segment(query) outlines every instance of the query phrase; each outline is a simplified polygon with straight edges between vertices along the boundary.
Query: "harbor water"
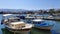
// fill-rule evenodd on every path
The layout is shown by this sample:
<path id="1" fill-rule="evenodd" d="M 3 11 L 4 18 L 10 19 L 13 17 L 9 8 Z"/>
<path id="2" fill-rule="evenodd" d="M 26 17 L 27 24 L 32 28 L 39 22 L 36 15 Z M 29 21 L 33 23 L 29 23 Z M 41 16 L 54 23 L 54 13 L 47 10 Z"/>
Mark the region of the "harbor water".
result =
<path id="1" fill-rule="evenodd" d="M 34 28 L 32 28 L 30 34 L 60 34 L 60 21 L 57 21 L 47 20 L 44 22 L 50 22 L 55 23 L 53 27 L 50 31 L 46 30 L 41 30 Z M 4 26 L 4 24 L 2 25 L 1 26 L 2 14 L 0 14 L 0 34 L 13 34 L 13 32 L 8 31 Z"/>

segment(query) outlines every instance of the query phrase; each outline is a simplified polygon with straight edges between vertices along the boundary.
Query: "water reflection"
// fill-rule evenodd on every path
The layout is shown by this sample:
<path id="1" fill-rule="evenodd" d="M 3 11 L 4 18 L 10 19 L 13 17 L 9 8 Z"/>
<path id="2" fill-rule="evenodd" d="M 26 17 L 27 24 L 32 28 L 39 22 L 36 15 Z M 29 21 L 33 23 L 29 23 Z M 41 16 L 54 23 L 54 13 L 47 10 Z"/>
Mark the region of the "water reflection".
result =
<path id="1" fill-rule="evenodd" d="M 55 21 L 56 24 L 55 25 L 52 30 L 51 29 L 52 34 L 60 34 L 60 21 Z"/>
<path id="2" fill-rule="evenodd" d="M 32 28 L 30 34 L 51 34 L 51 31 L 47 30 L 41 30 L 34 28 Z M 5 28 L 0 29 L 2 30 L 2 34 L 14 34 L 14 33 L 9 31 Z M 18 34 L 17 32 L 16 34 Z"/>
<path id="3" fill-rule="evenodd" d="M 5 28 L 0 29 L 2 30 L 2 34 L 12 34 L 14 33 L 9 31 Z"/>
<path id="4" fill-rule="evenodd" d="M 31 33 L 32 34 L 51 34 L 51 31 L 47 30 L 42 30 L 34 28 L 32 28 Z"/>

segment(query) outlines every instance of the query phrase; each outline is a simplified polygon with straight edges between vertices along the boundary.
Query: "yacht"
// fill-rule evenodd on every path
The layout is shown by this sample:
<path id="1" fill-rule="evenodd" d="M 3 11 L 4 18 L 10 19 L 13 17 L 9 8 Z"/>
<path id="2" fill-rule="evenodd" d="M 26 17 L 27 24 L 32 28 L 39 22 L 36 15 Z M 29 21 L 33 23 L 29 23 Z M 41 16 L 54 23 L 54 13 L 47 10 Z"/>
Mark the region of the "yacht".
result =
<path id="1" fill-rule="evenodd" d="M 7 25 L 4 26 L 8 29 L 8 30 L 12 32 L 16 32 L 22 34 L 28 34 L 33 26 L 32 24 L 29 24 L 22 21 L 18 21 L 20 22 L 12 22 Z"/>
<path id="2" fill-rule="evenodd" d="M 34 24 L 34 27 L 39 29 L 50 30 L 51 30 L 54 24 L 55 23 L 46 23 L 44 20 L 40 19 L 34 19 L 34 21 L 33 19 L 31 23 Z"/>
<path id="3" fill-rule="evenodd" d="M 28 15 L 24 18 L 29 19 L 34 19 L 35 17 L 31 14 L 26 14 Z"/>

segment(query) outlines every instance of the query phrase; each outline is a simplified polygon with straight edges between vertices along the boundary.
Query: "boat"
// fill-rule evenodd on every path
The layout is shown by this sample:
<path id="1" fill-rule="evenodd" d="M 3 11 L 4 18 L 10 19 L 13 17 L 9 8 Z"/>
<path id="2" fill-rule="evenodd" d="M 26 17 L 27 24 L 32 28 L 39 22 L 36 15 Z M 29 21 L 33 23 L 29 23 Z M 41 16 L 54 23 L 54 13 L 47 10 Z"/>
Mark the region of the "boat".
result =
<path id="1" fill-rule="evenodd" d="M 4 19 L 3 24 L 4 24 L 6 29 L 12 32 L 14 32 L 22 34 L 28 34 L 33 26 L 33 24 L 30 24 L 23 21 L 19 20 L 21 18 L 13 17 L 9 17 L 11 18 Z M 6 17 L 6 16 L 5 15 L 5 17 Z"/>
<path id="2" fill-rule="evenodd" d="M 20 21 L 21 22 L 12 22 L 7 25 L 4 26 L 9 30 L 9 31 L 18 33 L 23 34 L 28 34 L 33 26 L 34 25 L 30 24 Z"/>
<path id="3" fill-rule="evenodd" d="M 20 21 L 20 18 L 14 16 L 13 18 L 12 14 L 5 14 L 1 17 L 3 17 L 1 23 L 2 25 L 2 23 L 7 24 L 10 22 L 16 21 Z"/>
<path id="4" fill-rule="evenodd" d="M 25 19 L 30 20 L 34 19 L 35 17 L 31 14 L 27 14 L 27 17 L 26 15 Z"/>
<path id="5" fill-rule="evenodd" d="M 21 19 L 25 20 L 25 16 L 27 15 L 24 14 L 20 14 L 19 16 L 15 16 Z"/>
<path id="6" fill-rule="evenodd" d="M 3 22 L 7 22 L 7 18 L 6 17 L 13 15 L 11 14 L 3 14 L 2 17 L 1 24 L 2 26 Z"/>
<path id="7" fill-rule="evenodd" d="M 34 24 L 34 27 L 40 29 L 47 30 L 51 30 L 54 24 L 55 23 L 46 23 L 44 20 L 40 19 L 34 19 L 33 21 L 32 19 L 32 24 Z"/>

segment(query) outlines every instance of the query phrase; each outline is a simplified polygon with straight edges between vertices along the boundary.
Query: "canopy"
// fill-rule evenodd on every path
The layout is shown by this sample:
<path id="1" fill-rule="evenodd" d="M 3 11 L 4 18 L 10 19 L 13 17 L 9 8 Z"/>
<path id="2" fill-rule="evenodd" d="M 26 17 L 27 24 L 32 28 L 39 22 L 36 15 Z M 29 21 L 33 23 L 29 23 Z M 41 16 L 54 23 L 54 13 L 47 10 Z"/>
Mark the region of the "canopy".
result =
<path id="1" fill-rule="evenodd" d="M 21 21 L 18 21 L 20 22 L 13 22 L 9 24 L 21 24 L 25 22 Z"/>
<path id="2" fill-rule="evenodd" d="M 3 14 L 3 16 L 9 16 L 13 14 L 11 14 Z"/>
<path id="3" fill-rule="evenodd" d="M 35 20 L 31 20 L 37 22 L 44 21 L 41 19 L 33 19 Z"/>

